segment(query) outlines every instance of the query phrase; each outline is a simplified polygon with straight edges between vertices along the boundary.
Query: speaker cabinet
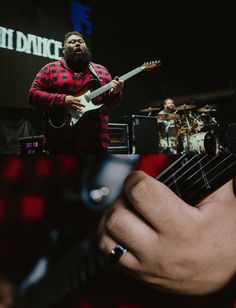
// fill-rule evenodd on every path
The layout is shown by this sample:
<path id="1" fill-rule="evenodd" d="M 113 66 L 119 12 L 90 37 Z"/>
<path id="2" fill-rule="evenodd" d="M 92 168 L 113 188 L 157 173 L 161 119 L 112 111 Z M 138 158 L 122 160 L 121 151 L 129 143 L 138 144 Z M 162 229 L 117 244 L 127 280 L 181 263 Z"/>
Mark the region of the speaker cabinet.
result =
<path id="1" fill-rule="evenodd" d="M 229 151 L 230 151 L 234 153 L 236 153 L 236 123 L 229 123 L 227 127 L 226 134 L 226 139 Z"/>
<path id="2" fill-rule="evenodd" d="M 128 124 L 116 123 L 108 123 L 109 142 L 108 151 L 109 153 L 118 154 L 127 154 L 130 152 L 129 148 L 128 129 Z"/>
<path id="3" fill-rule="evenodd" d="M 132 115 L 129 119 L 129 130 L 130 142 L 131 154 L 145 154 L 158 153 L 159 141 L 158 126 L 156 117 L 152 117 L 136 115 Z"/>

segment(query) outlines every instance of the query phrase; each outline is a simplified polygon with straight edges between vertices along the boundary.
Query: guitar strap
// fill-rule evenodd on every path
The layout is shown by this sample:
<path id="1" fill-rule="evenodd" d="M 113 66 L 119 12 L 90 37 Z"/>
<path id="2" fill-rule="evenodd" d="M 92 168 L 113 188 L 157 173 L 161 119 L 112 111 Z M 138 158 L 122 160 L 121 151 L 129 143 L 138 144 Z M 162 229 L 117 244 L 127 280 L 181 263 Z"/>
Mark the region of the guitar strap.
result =
<path id="1" fill-rule="evenodd" d="M 100 82 L 103 80 L 99 77 L 94 68 L 92 65 L 91 61 L 89 64 L 89 68 L 90 72 L 95 76 L 93 77 L 97 77 L 95 78 Z"/>

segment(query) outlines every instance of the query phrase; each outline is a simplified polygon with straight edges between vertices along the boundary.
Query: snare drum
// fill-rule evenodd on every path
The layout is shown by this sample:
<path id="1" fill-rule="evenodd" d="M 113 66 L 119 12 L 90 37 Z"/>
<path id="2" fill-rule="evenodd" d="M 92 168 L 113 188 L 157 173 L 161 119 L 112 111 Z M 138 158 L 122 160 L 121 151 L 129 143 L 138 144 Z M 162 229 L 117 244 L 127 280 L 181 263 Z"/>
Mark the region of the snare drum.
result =
<path id="1" fill-rule="evenodd" d="M 218 140 L 215 135 L 209 132 L 201 132 L 190 135 L 188 135 L 184 136 L 183 141 L 182 140 L 184 152 L 191 153 L 205 154 L 203 153 L 211 154 L 217 154 L 219 149 Z"/>

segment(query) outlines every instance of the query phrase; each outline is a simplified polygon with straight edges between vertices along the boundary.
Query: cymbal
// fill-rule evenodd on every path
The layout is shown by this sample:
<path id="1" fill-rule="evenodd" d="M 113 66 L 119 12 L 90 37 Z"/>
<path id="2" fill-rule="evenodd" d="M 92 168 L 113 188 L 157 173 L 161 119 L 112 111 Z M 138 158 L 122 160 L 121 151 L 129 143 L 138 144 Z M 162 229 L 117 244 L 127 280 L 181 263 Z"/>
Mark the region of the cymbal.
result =
<path id="1" fill-rule="evenodd" d="M 178 106 L 174 109 L 178 110 L 182 110 L 180 111 L 187 110 L 188 110 L 196 108 L 196 105 L 190 105 L 184 104 L 179 106 Z"/>
<path id="2" fill-rule="evenodd" d="M 161 110 L 161 108 L 155 107 L 150 107 L 140 110 L 140 112 L 148 112 L 157 111 Z"/>
<path id="3" fill-rule="evenodd" d="M 201 108 L 197 109 L 198 112 L 215 112 L 216 110 L 217 105 L 207 105 Z"/>
<path id="4" fill-rule="evenodd" d="M 170 113 L 168 114 L 158 114 L 157 116 L 158 122 L 173 120 L 177 120 L 180 119 L 180 115 L 175 113 Z"/>

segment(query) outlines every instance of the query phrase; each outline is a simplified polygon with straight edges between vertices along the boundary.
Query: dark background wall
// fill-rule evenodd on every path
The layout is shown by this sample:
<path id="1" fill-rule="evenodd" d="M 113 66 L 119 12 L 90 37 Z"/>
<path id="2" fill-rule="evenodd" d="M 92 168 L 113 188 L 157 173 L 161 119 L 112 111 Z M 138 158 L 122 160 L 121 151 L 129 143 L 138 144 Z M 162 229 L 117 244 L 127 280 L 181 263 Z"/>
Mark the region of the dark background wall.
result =
<path id="1" fill-rule="evenodd" d="M 141 108 L 160 103 L 163 97 L 189 95 L 235 87 L 235 45 L 233 40 L 235 29 L 235 12 L 228 6 L 216 5 L 212 6 L 204 4 L 194 3 L 182 5 L 178 2 L 150 1 L 145 1 L 133 4 L 131 9 L 121 4 L 110 7 L 103 22 L 99 22 L 104 6 L 100 5 L 97 9 L 99 13 L 94 16 L 96 21 L 94 44 L 96 57 L 100 62 L 105 63 L 118 75 L 143 62 L 154 59 L 160 59 L 164 62 L 161 68 L 135 77 L 126 83 L 125 95 L 126 99 L 122 108 L 124 113 L 128 111 L 135 113 Z M 100 45 L 105 46 L 102 50 Z"/>

